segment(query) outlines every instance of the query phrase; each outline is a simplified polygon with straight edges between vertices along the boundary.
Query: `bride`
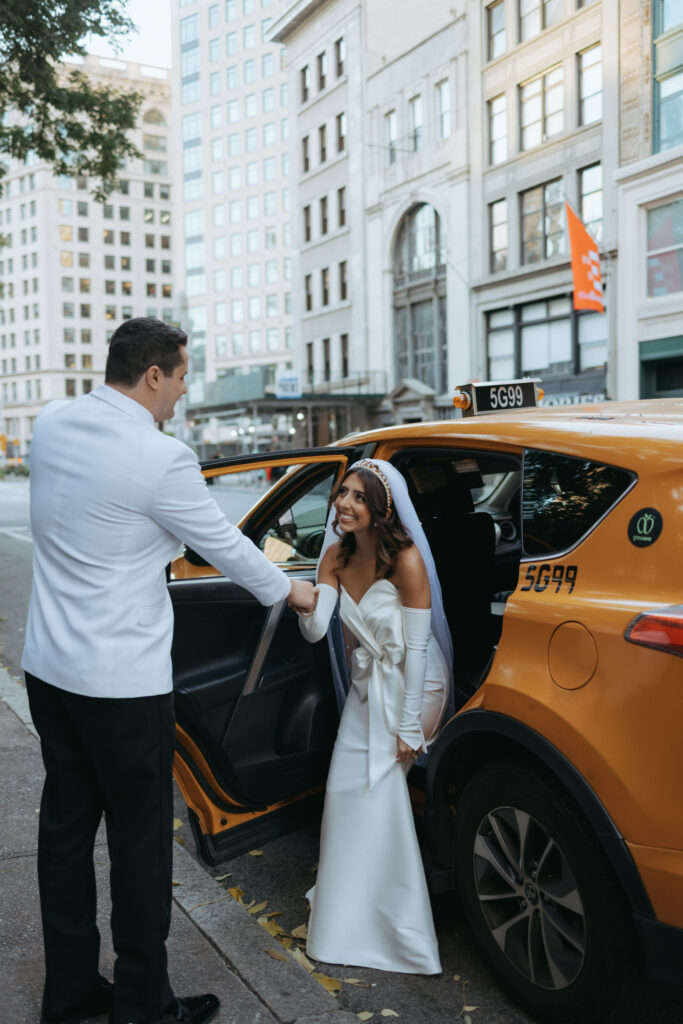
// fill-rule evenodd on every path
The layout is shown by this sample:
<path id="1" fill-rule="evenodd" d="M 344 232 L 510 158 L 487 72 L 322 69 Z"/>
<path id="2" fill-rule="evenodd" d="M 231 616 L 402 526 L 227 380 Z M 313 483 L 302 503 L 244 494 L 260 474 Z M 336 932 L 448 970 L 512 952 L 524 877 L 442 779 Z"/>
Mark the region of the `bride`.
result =
<path id="1" fill-rule="evenodd" d="M 317 606 L 311 614 L 299 614 L 302 634 L 311 642 L 319 641 L 328 630 L 337 605 L 347 639 L 351 640 L 350 682 L 328 775 L 317 883 L 307 895 L 312 906 L 306 952 L 316 960 L 406 973 L 435 974 L 441 970 L 426 881 L 414 826 L 406 776 L 410 767 L 435 737 L 451 695 L 452 648 L 433 559 L 401 474 L 386 461 L 363 459 L 350 466 L 333 498 L 318 571 Z"/>

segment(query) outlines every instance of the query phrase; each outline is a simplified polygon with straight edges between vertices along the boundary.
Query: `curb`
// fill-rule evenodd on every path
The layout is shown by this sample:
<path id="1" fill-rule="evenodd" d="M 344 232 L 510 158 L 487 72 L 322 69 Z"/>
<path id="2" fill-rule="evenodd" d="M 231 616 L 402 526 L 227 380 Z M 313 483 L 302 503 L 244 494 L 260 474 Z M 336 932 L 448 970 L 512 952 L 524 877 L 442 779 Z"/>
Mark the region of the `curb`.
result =
<path id="1" fill-rule="evenodd" d="M 334 998 L 299 964 L 291 958 L 274 960 L 265 951 L 274 947 L 280 952 L 287 953 L 257 922 L 181 845 L 174 844 L 173 876 L 175 882 L 173 900 L 177 909 L 194 925 L 214 951 L 218 953 L 273 1015 L 284 1024 L 357 1024 L 357 1015 L 336 1007 Z M 38 740 L 31 718 L 27 693 L 23 681 L 0 666 L 0 698 L 21 721 L 27 730 Z"/>

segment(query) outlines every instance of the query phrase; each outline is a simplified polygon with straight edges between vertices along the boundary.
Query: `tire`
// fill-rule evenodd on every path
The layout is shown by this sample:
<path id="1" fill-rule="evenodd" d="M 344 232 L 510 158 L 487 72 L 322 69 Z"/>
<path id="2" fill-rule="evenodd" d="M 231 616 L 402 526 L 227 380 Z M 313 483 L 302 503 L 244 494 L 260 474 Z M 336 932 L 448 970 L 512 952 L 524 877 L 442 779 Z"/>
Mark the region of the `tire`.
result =
<path id="1" fill-rule="evenodd" d="M 464 910 L 475 937 L 493 971 L 516 1001 L 539 1020 L 571 1024 L 626 1024 L 637 1015 L 641 980 L 635 933 L 624 898 L 591 831 L 565 793 L 528 768 L 512 762 L 496 762 L 477 772 L 465 785 L 456 809 L 456 860 L 459 889 Z"/>

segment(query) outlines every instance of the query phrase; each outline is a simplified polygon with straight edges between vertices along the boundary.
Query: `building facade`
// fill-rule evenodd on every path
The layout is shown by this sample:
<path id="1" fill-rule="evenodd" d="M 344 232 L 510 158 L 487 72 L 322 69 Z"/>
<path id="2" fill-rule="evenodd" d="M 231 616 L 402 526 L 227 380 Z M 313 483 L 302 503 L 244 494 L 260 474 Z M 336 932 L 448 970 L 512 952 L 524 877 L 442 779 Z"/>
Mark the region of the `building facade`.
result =
<path id="1" fill-rule="evenodd" d="M 178 262 L 176 280 L 179 316 L 190 337 L 191 358 L 187 409 L 196 429 L 187 436 L 193 443 L 233 450 L 239 432 L 251 429 L 264 441 L 287 425 L 246 415 L 238 410 L 240 395 L 249 398 L 275 392 L 277 379 L 291 369 L 292 234 L 290 204 L 290 152 L 287 80 L 281 66 L 281 47 L 268 40 L 275 0 L 182 0 L 172 6 L 173 81 L 173 116 L 179 142 L 175 165 Z M 245 379 L 221 383 L 236 376 Z"/>
<path id="2" fill-rule="evenodd" d="M 30 157 L 24 162 L 9 160 L 0 203 L 0 377 L 0 395 L 8 455 L 23 458 L 29 453 L 35 417 L 47 401 L 74 397 L 86 393 L 103 380 L 108 341 L 117 325 L 127 317 L 145 315 L 173 319 L 172 190 L 170 172 L 170 84 L 167 70 L 89 56 L 79 67 L 100 84 L 135 89 L 145 94 L 139 124 L 132 136 L 144 159 L 130 160 L 121 167 L 119 189 L 102 204 L 93 201 L 86 178 L 55 177 L 48 165 Z"/>
<path id="3" fill-rule="evenodd" d="M 683 395 L 683 4 L 674 0 L 658 0 L 645 4 L 622 0 L 622 42 L 621 115 L 623 127 L 621 142 L 621 166 L 615 175 L 621 242 L 619 267 L 618 368 L 618 389 L 621 397 L 674 397 Z"/>

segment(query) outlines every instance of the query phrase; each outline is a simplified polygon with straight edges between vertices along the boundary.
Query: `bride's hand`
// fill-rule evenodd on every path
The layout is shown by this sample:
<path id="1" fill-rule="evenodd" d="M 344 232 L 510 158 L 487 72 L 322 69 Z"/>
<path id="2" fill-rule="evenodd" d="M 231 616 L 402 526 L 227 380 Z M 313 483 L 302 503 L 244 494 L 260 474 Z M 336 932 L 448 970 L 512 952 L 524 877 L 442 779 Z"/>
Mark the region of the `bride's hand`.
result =
<path id="1" fill-rule="evenodd" d="M 397 749 L 396 760 L 401 763 L 407 762 L 412 764 L 416 760 L 419 755 L 419 750 L 415 750 L 412 748 L 399 737 L 397 737 Z"/>
<path id="2" fill-rule="evenodd" d="M 307 605 L 303 605 L 300 603 L 294 603 L 291 592 L 287 602 L 289 607 L 299 614 L 310 615 L 315 611 L 318 602 L 319 590 L 318 586 L 315 586 L 312 591 L 312 603 Z"/>

